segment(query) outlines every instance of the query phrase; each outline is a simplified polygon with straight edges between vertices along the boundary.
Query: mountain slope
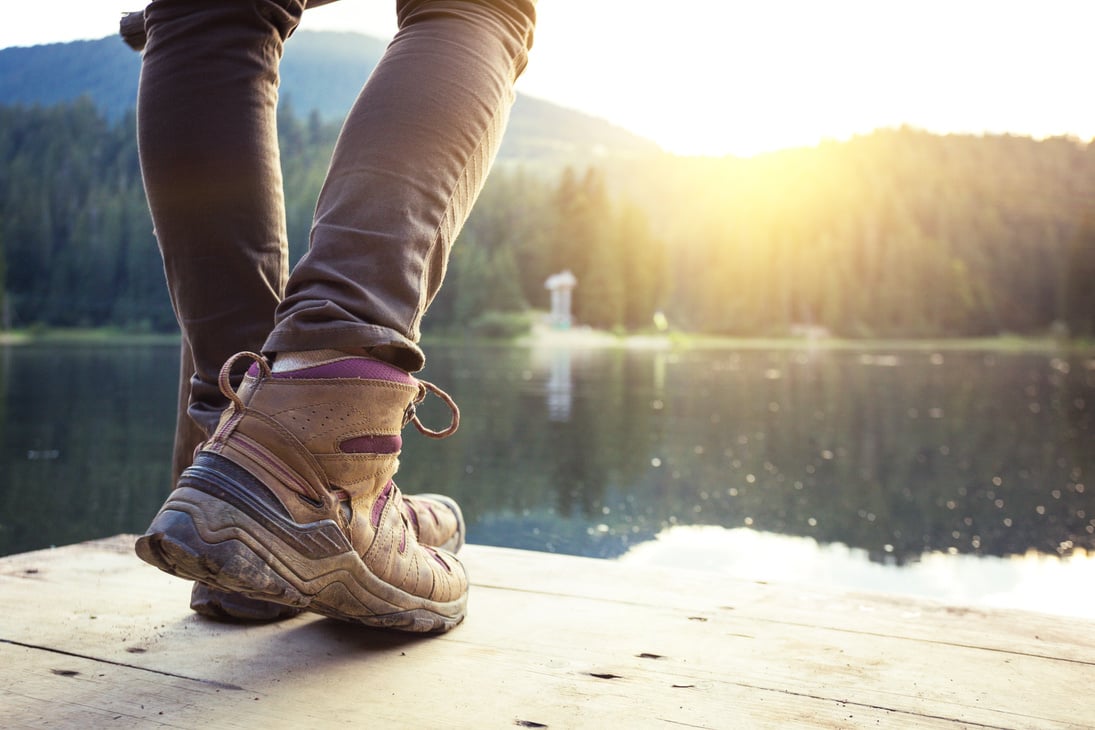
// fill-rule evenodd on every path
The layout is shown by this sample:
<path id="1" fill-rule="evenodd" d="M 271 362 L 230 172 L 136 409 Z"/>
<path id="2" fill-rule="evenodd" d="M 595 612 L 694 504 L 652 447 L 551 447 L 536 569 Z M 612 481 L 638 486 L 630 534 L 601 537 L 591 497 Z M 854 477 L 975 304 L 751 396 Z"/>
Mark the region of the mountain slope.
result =
<path id="1" fill-rule="evenodd" d="M 105 115 L 112 119 L 119 118 L 135 105 L 140 58 L 118 38 L 11 48 L 0 50 L 0 105 L 40 105 L 47 106 L 88 96 Z"/>
<path id="2" fill-rule="evenodd" d="M 141 57 L 125 46 L 118 36 L 101 39 L 0 50 L 0 105 L 50 105 L 88 96 L 109 119 L 117 120 L 135 106 Z M 301 31 L 289 40 L 281 69 L 281 99 L 298 115 L 304 116 L 314 110 L 326 121 L 341 120 L 384 50 L 384 41 L 357 33 Z M 632 157 L 658 154 L 657 145 L 603 120 L 538 99 L 519 95 L 501 153 L 501 158 L 550 164 L 581 164 L 605 157 Z"/>

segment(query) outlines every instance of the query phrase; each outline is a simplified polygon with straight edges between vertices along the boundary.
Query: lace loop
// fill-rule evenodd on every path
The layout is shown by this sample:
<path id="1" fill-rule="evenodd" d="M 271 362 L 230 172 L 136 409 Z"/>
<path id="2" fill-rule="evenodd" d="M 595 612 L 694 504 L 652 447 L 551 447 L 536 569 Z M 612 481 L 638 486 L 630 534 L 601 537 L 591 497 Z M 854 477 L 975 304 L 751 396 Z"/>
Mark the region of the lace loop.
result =
<path id="1" fill-rule="evenodd" d="M 233 365 L 241 358 L 248 358 L 258 364 L 263 377 L 268 377 L 272 374 L 270 368 L 264 357 L 252 352 L 244 351 L 234 355 L 226 361 L 219 372 L 218 381 L 219 388 L 222 394 L 231 401 L 236 412 L 244 410 L 244 404 L 232 387 L 230 378 Z"/>
<path id="2" fill-rule="evenodd" d="M 407 409 L 407 420 L 412 421 L 421 434 L 434 439 L 443 439 L 455 433 L 459 426 L 460 418 L 459 408 L 451 397 L 437 386 L 426 381 L 419 380 L 419 394 Z M 423 402 L 428 393 L 432 393 L 440 399 L 449 407 L 451 414 L 451 420 L 448 427 L 439 431 L 426 427 L 417 416 L 416 405 Z"/>

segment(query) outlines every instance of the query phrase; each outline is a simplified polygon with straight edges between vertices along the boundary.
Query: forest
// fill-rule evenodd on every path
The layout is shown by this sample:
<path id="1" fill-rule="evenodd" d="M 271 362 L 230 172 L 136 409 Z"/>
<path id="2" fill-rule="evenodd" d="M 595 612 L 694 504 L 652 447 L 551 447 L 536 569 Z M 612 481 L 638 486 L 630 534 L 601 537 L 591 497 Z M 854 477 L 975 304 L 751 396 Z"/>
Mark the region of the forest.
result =
<path id="1" fill-rule="evenodd" d="M 581 166 L 500 160 L 454 248 L 445 285 L 424 323 L 427 330 L 509 334 L 549 302 L 543 281 L 551 274 L 568 268 L 578 279 L 574 302 L 576 323 L 620 333 L 651 331 L 657 321 L 675 331 L 740 336 L 786 336 L 806 328 L 843 337 L 966 337 L 1007 334 L 1095 337 L 1095 144 L 1062 137 L 1041 140 L 1012 136 L 940 135 L 904 128 L 749 158 L 683 158 L 660 154 L 610 157 Z M 171 332 L 175 326 L 141 183 L 132 113 L 109 121 L 89 100 L 46 106 L 0 105 L 0 328 L 109 327 L 138 332 Z M 279 118 L 291 259 L 306 251 L 311 214 L 339 126 L 312 114 L 300 117 L 286 104 Z"/>

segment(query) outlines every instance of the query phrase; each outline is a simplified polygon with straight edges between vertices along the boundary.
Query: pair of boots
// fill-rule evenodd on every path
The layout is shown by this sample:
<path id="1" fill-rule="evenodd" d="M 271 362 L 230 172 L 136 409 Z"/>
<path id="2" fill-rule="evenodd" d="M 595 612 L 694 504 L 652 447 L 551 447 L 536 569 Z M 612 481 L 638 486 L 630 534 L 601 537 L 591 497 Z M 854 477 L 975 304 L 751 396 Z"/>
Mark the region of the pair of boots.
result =
<path id="1" fill-rule="evenodd" d="M 219 387 L 231 404 L 136 546 L 138 556 L 161 570 L 196 581 L 191 606 L 203 614 L 270 620 L 305 610 L 364 625 L 420 632 L 448 631 L 465 616 L 468 585 L 465 569 L 454 554 L 464 543 L 465 525 L 458 504 L 441 495 L 404 496 L 394 483 L 403 427 L 410 422 L 429 437 L 444 438 L 458 427 L 459 411 L 444 392 L 385 362 L 332 352 L 278 358 L 275 373 L 261 356 L 244 352 L 231 358 L 220 371 Z M 442 398 L 452 408 L 453 422 L 442 432 L 428 430 L 418 419 L 414 409 L 430 391 Z M 254 360 L 237 392 L 228 380 L 233 364 L 244 357 Z"/>

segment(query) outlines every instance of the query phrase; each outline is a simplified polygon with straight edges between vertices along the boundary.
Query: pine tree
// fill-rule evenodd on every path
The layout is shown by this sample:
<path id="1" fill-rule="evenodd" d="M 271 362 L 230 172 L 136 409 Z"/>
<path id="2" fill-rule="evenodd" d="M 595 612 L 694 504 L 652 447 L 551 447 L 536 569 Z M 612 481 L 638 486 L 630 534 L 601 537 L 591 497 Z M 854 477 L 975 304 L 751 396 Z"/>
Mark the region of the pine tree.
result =
<path id="1" fill-rule="evenodd" d="M 1073 335 L 1088 338 L 1095 337 L 1095 213 L 1087 213 L 1072 239 L 1066 255 L 1066 277 L 1064 282 L 1065 320 Z"/>

